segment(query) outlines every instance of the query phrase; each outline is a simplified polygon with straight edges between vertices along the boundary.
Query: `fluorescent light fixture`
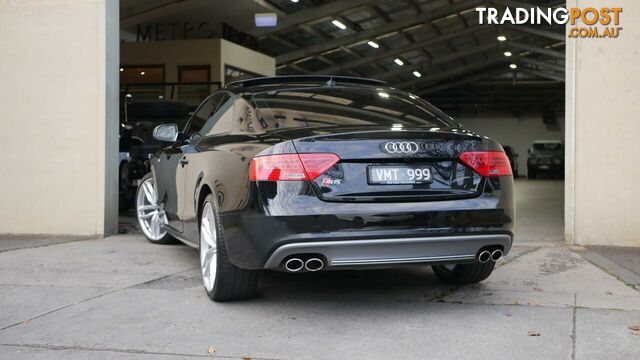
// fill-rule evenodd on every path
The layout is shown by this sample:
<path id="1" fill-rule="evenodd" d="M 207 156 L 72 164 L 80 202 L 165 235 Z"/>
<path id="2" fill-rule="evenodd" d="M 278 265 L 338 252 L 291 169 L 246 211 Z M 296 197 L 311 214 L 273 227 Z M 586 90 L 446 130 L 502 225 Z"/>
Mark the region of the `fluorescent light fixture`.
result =
<path id="1" fill-rule="evenodd" d="M 413 74 L 414 76 L 419 78 L 423 75 L 418 71 L 414 71 Z"/>
<path id="2" fill-rule="evenodd" d="M 510 63 L 509 67 L 512 69 L 516 69 L 517 67 L 517 65 L 512 63 L 511 65 Z"/>
<path id="3" fill-rule="evenodd" d="M 378 47 L 379 49 L 379 44 L 373 41 L 368 41 L 368 43 L 367 44 L 373 48 L 377 49 Z"/>
<path id="4" fill-rule="evenodd" d="M 402 66 L 404 65 L 404 63 L 401 59 L 397 58 L 395 58 L 394 61 L 397 65 Z"/>
<path id="5" fill-rule="evenodd" d="M 347 28 L 347 26 L 343 24 L 343 23 L 338 20 L 333 19 L 332 24 L 342 30 L 348 29 Z"/>
<path id="6" fill-rule="evenodd" d="M 497 38 L 498 41 L 502 42 L 507 40 L 507 37 L 503 35 L 499 35 Z"/>
<path id="7" fill-rule="evenodd" d="M 256 13 L 254 16 L 255 22 L 255 26 L 258 27 L 275 27 L 277 23 L 277 14 L 273 13 Z"/>
<path id="8" fill-rule="evenodd" d="M 389 94 L 385 92 L 381 91 L 377 93 L 379 94 L 378 95 L 383 98 L 389 98 Z"/>
<path id="9" fill-rule="evenodd" d="M 512 53 L 509 51 L 505 51 L 504 54 L 507 58 L 508 57 L 512 56 Z"/>

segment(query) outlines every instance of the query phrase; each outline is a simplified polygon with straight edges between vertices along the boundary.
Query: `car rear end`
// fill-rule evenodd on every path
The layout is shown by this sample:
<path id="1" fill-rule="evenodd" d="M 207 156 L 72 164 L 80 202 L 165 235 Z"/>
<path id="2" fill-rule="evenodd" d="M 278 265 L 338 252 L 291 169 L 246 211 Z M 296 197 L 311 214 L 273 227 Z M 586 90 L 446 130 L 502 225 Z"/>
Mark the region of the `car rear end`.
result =
<path id="1" fill-rule="evenodd" d="M 249 177 L 253 189 L 250 209 L 241 213 L 225 215 L 225 221 L 232 230 L 228 236 L 230 258 L 236 266 L 248 269 L 272 269 L 294 272 L 346 268 L 365 268 L 414 264 L 458 264 L 484 262 L 495 260 L 510 250 L 513 236 L 514 207 L 513 180 L 508 159 L 497 142 L 464 129 L 429 104 L 410 95 L 386 88 L 348 86 L 307 88 L 254 95 L 253 100 L 264 124 L 274 130 L 265 132 L 265 139 L 280 139 L 252 159 Z"/>

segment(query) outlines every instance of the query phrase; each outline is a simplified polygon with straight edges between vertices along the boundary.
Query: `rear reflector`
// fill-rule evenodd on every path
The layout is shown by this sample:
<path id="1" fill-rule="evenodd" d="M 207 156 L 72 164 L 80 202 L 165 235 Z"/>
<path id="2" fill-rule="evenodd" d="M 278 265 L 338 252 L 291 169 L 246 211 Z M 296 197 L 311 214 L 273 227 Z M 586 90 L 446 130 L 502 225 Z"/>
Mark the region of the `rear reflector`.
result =
<path id="1" fill-rule="evenodd" d="M 284 154 L 263 156 L 252 159 L 250 166 L 250 181 L 289 181 L 314 180 L 340 160 L 337 155 L 329 153 L 310 153 L 306 154 Z"/>
<path id="2" fill-rule="evenodd" d="M 482 176 L 501 176 L 512 175 L 512 170 L 508 158 L 504 152 L 496 151 L 482 151 L 478 152 L 465 152 L 460 155 L 460 160 L 473 169 Z"/>

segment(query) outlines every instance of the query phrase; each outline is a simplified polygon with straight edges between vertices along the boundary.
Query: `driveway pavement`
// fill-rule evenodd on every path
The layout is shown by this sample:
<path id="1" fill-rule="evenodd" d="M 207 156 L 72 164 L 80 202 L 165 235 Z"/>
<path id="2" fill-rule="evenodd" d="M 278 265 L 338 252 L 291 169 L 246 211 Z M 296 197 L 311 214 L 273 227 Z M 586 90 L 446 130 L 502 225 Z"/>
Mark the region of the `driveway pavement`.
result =
<path id="1" fill-rule="evenodd" d="M 570 248 L 562 245 L 562 181 L 551 180 L 529 181 L 519 179 L 516 183 L 517 216 L 515 246 L 487 281 L 472 286 L 458 287 L 439 284 L 429 268 L 420 267 L 380 271 L 340 271 L 302 274 L 265 273 L 260 280 L 258 297 L 248 301 L 220 304 L 209 301 L 202 288 L 196 251 L 184 245 L 166 246 L 151 245 L 139 235 L 126 234 L 105 239 L 44 239 L 40 238 L 0 239 L 0 359 L 190 359 L 196 357 L 306 359 L 640 359 L 640 331 L 632 330 L 640 325 L 640 277 L 638 250 L 616 248 Z M 122 218 L 125 232 L 135 231 L 135 222 Z"/>
<path id="2" fill-rule="evenodd" d="M 370 271 L 341 271 L 306 274 L 265 273 L 260 282 L 259 296 L 253 300 L 230 303 L 213 303 L 205 295 L 200 282 L 197 252 L 185 245 L 159 246 L 148 243 L 140 235 L 122 235 L 104 239 L 41 243 L 22 248 L 0 251 L 0 359 L 177 359 L 193 357 L 295 359 L 632 359 L 640 359 L 640 331 L 631 330 L 640 325 L 640 292 L 583 257 L 585 249 L 571 249 L 552 242 L 515 247 L 487 281 L 473 286 L 457 287 L 439 284 L 430 269 L 418 267 L 400 270 Z"/>

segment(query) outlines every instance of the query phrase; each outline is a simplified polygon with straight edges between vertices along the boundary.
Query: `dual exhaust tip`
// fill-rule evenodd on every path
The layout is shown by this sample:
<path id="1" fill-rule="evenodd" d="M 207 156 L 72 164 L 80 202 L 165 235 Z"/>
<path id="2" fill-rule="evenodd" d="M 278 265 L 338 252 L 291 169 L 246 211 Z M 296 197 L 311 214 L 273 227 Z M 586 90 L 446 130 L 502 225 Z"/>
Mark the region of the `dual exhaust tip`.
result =
<path id="1" fill-rule="evenodd" d="M 481 263 L 486 263 L 490 261 L 496 262 L 501 259 L 503 255 L 503 251 L 499 249 L 497 249 L 492 251 L 486 250 L 482 251 L 478 256 L 478 261 Z"/>
<path id="2" fill-rule="evenodd" d="M 312 257 L 304 261 L 302 259 L 295 257 L 289 259 L 285 262 L 284 267 L 288 272 L 297 272 L 303 270 L 303 269 L 307 271 L 313 272 L 318 271 L 324 268 L 325 264 L 323 260 L 316 257 Z"/>
<path id="3" fill-rule="evenodd" d="M 311 272 L 322 270 L 325 266 L 325 262 L 321 259 L 316 257 L 312 257 L 304 261 L 303 259 L 296 257 L 292 257 L 285 262 L 284 267 L 288 272 L 298 272 L 304 270 Z M 496 262 L 500 260 L 503 255 L 503 251 L 499 249 L 492 250 L 494 251 L 485 250 L 481 251 L 478 256 L 479 263 L 486 263 L 490 261 Z"/>

